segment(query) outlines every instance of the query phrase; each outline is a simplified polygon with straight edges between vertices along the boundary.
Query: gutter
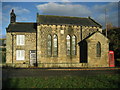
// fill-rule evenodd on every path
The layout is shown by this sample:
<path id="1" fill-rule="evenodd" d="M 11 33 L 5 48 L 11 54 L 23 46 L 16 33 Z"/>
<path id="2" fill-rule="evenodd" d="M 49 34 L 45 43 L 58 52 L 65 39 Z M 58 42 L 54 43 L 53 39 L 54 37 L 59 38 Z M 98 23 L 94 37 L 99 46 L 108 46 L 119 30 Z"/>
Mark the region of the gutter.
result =
<path id="1" fill-rule="evenodd" d="M 14 44 L 14 38 L 12 33 L 11 32 L 12 38 L 12 65 L 13 63 L 13 56 L 14 50 L 13 52 L 14 49 L 13 44 L 14 46 L 13 42 Z"/>

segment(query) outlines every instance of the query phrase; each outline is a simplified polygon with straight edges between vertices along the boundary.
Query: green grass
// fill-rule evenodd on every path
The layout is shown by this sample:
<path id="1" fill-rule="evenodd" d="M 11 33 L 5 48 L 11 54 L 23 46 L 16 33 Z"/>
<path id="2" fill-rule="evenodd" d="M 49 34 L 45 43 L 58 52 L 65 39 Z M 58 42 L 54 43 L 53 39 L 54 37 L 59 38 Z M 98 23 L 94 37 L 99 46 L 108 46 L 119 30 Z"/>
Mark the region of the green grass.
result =
<path id="1" fill-rule="evenodd" d="M 5 80 L 4 78 L 3 81 L 3 88 L 118 88 L 120 84 L 120 75 L 118 74 L 114 75 L 106 75 L 90 76 L 80 76 L 82 77 L 78 76 L 57 76 L 41 77 L 32 77 L 16 78 L 9 78 Z"/>

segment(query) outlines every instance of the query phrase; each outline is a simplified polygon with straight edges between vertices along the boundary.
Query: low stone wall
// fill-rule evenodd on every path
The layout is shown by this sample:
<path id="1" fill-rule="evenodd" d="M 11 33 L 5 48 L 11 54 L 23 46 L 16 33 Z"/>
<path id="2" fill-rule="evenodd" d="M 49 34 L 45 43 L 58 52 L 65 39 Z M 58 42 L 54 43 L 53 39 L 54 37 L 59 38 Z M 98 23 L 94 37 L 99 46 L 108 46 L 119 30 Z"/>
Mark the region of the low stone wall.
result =
<path id="1" fill-rule="evenodd" d="M 8 64 L 3 65 L 3 67 L 14 68 L 28 68 L 29 66 L 29 64 L 15 63 L 17 64 L 6 63 Z"/>
<path id="2" fill-rule="evenodd" d="M 87 63 L 38 63 L 38 66 L 36 67 L 41 68 L 59 68 L 63 67 L 67 68 L 72 67 L 78 67 L 82 68 L 86 67 L 84 68 L 98 67 L 110 67 L 107 65 L 90 65 Z M 7 64 L 9 63 L 6 64 L 2 67 L 6 67 L 19 68 L 27 68 L 31 67 L 28 63 L 22 64 L 23 63 L 10 64 L 12 63 Z M 32 67 L 33 67 L 33 66 L 32 65 Z"/>

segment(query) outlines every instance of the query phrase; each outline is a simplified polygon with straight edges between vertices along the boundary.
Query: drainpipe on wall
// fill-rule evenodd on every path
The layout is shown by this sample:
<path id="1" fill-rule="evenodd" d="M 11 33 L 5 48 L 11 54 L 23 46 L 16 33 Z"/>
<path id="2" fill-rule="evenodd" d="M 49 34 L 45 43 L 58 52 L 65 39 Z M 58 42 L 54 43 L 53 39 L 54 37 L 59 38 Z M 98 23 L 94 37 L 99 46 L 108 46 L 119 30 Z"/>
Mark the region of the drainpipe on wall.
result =
<path id="1" fill-rule="evenodd" d="M 81 42 L 82 40 L 82 25 L 80 30 Z"/>
<path id="2" fill-rule="evenodd" d="M 14 42 L 14 38 L 12 33 L 11 32 L 12 38 L 12 65 L 13 63 L 13 56 L 14 50 L 13 52 L 14 46 L 13 48 Z"/>
<path id="3" fill-rule="evenodd" d="M 36 32 L 36 68 L 38 66 L 37 59 L 37 29 Z"/>

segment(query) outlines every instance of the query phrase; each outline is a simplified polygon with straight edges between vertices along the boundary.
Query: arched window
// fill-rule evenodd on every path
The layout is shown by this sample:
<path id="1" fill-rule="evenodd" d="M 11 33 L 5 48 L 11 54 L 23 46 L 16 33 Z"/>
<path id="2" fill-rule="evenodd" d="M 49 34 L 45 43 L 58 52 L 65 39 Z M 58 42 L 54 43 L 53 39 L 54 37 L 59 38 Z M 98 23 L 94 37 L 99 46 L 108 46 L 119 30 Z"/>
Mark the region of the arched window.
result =
<path id="1" fill-rule="evenodd" d="M 101 57 L 101 45 L 99 41 L 96 46 L 96 55 L 97 57 Z"/>
<path id="2" fill-rule="evenodd" d="M 53 36 L 49 35 L 48 36 L 47 48 L 48 54 L 47 52 L 48 56 L 50 56 L 52 55 L 52 37 Z"/>
<path id="3" fill-rule="evenodd" d="M 74 34 L 72 37 L 72 55 L 76 55 L 76 36 Z"/>
<path id="4" fill-rule="evenodd" d="M 53 56 L 57 56 L 58 54 L 58 39 L 57 35 L 54 35 L 53 38 Z"/>
<path id="5" fill-rule="evenodd" d="M 67 46 L 67 55 L 70 55 L 71 50 L 70 49 L 70 45 L 71 47 L 70 42 L 70 35 L 67 35 L 66 39 L 67 43 L 66 42 Z"/>

